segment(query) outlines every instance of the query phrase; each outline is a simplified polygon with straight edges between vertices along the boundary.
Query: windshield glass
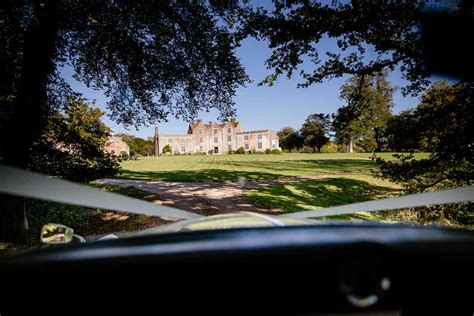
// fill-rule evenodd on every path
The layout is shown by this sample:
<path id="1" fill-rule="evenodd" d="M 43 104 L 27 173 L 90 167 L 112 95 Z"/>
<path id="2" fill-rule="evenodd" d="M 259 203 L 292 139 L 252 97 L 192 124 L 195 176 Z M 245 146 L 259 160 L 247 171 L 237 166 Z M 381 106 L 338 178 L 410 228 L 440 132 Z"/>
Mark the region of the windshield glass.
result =
<path id="1" fill-rule="evenodd" d="M 5 173 L 0 199 L 0 253 L 39 247 L 50 240 L 70 244 L 92 240 L 131 236 L 137 231 L 155 233 L 224 228 L 322 224 L 329 222 L 435 224 L 470 229 L 474 227 L 473 203 L 462 199 L 443 205 L 416 204 L 417 197 L 403 207 L 362 205 L 351 210 L 329 210 L 326 215 L 290 216 L 299 212 L 427 192 L 471 186 L 474 181 L 473 87 L 471 74 L 472 57 L 464 27 L 472 25 L 472 7 L 462 1 L 440 1 L 419 4 L 395 1 L 382 4 L 371 1 L 217 1 L 151 2 L 103 1 L 98 2 L 56 1 L 8 1 L 1 10 L 0 164 L 49 176 L 31 182 L 28 174 Z M 154 203 L 153 207 L 115 196 L 84 192 L 63 182 L 49 186 L 59 178 L 94 189 Z M 21 193 L 7 179 L 25 184 Z M 178 214 L 163 205 L 185 211 Z"/>

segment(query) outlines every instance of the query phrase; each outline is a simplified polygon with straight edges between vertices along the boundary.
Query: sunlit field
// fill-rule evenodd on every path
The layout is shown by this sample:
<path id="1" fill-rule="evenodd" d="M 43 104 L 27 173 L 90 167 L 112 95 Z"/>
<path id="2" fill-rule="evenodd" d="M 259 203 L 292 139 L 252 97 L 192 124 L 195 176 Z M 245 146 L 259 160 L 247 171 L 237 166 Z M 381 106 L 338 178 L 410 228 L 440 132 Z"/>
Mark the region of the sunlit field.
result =
<path id="1" fill-rule="evenodd" d="M 209 155 L 144 157 L 137 160 L 123 161 L 122 166 L 122 172 L 117 176 L 123 178 L 192 182 L 219 181 L 235 181 L 239 179 L 253 180 L 274 179 L 284 177 L 308 177 L 335 174 L 368 173 L 377 166 L 370 160 L 372 153 L 336 154 L 307 154 L 292 153 L 277 155 L 265 154 L 243 155 Z M 393 153 L 380 153 L 376 155 L 386 159 L 393 159 Z M 418 153 L 414 156 L 418 159 L 428 157 L 428 153 Z"/>

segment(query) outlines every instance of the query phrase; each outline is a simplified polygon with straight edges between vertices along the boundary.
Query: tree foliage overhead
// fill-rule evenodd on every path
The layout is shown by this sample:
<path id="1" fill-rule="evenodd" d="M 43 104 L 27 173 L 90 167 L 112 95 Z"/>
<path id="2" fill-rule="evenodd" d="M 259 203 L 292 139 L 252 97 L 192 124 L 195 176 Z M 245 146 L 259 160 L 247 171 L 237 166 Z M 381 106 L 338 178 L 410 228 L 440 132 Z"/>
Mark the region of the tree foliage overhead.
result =
<path id="1" fill-rule="evenodd" d="M 75 78 L 91 87 L 103 90 L 110 100 L 107 106 L 116 121 L 125 125 L 137 125 L 163 121 L 170 114 L 190 121 L 201 110 L 218 109 L 222 119 L 234 115 L 233 97 L 236 89 L 248 80 L 242 66 L 234 54 L 235 42 L 227 29 L 219 24 L 213 7 L 202 1 L 81 1 L 63 0 L 58 1 L 48 1 L 46 6 L 37 6 L 39 1 L 27 2 L 7 1 L 7 9 L 2 11 L 1 22 L 9 26 L 7 32 L 2 32 L 2 42 L 13 43 L 1 50 L 1 54 L 20 54 L 14 63 L 12 56 L 2 56 L 11 63 L 1 66 L 8 67 L 9 83 L 15 85 L 18 68 L 21 64 L 21 49 L 29 26 L 40 10 L 54 11 L 56 32 L 54 42 L 54 52 L 51 57 L 52 71 L 49 76 L 51 86 L 65 84 L 59 80 L 58 71 L 63 65 L 73 67 Z M 2 95 L 15 94 L 15 88 L 10 91 L 2 91 Z"/>
<path id="2" fill-rule="evenodd" d="M 418 94 L 428 83 L 428 73 L 424 66 L 418 24 L 418 15 L 423 5 L 408 1 L 387 1 L 383 2 L 369 1 L 334 1 L 330 4 L 325 4 L 321 1 L 312 1 L 298 0 L 294 1 L 274 0 L 272 9 L 250 6 L 241 12 L 240 37 L 253 36 L 268 41 L 273 52 L 266 62 L 267 66 L 274 71 L 262 82 L 270 85 L 281 75 L 291 76 L 295 72 L 299 72 L 304 81 L 300 86 L 306 87 L 327 79 L 340 77 L 346 74 L 354 76 L 368 75 L 387 68 L 393 70 L 399 66 L 403 78 L 410 82 L 401 92 L 407 94 Z M 318 44 L 328 38 L 334 40 L 337 45 L 334 50 L 322 51 Z M 311 70 L 299 70 L 298 66 L 309 60 L 315 67 Z"/>

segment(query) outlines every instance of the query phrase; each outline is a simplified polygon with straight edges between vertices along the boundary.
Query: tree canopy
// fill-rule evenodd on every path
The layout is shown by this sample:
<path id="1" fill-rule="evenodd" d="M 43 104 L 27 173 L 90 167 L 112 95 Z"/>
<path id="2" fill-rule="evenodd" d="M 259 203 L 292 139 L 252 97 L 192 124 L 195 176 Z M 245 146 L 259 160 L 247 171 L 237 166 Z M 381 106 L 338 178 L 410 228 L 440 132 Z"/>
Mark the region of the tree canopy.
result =
<path id="1" fill-rule="evenodd" d="M 393 106 L 393 94 L 395 90 L 387 80 L 387 71 L 377 73 L 360 77 L 352 77 L 341 88 L 341 99 L 345 101 L 346 105 L 338 110 L 333 126 L 336 132 L 336 138 L 340 144 L 345 144 L 355 143 L 366 151 L 382 151 L 384 143 L 384 131 L 391 116 L 391 109 Z"/>
<path id="2" fill-rule="evenodd" d="M 306 146 L 314 148 L 316 152 L 320 152 L 322 146 L 326 144 L 329 140 L 329 136 L 331 132 L 331 114 L 316 113 L 308 116 L 302 126 L 300 130 L 300 134 L 303 141 Z"/>
<path id="3" fill-rule="evenodd" d="M 328 4 L 321 1 L 309 1 L 299 0 L 293 1 L 275 0 L 273 8 L 269 9 L 251 5 L 240 11 L 240 38 L 251 36 L 268 41 L 273 54 L 266 60 L 267 67 L 274 72 L 261 82 L 270 85 L 282 75 L 292 76 L 295 72 L 300 74 L 304 81 L 299 85 L 304 88 L 327 79 L 336 78 L 344 75 L 359 76 L 369 75 L 387 69 L 393 70 L 398 67 L 408 83 L 401 91 L 406 94 L 417 94 L 427 86 L 429 73 L 424 66 L 419 28 L 419 15 L 424 3 L 401 1 L 376 2 L 372 1 L 333 1 Z M 320 42 L 327 39 L 333 40 L 335 45 L 325 51 L 319 46 Z M 299 68 L 303 63 L 314 65 L 311 70 Z"/>
<path id="4" fill-rule="evenodd" d="M 119 171 L 119 165 L 117 159 L 103 151 L 111 131 L 101 120 L 104 113 L 94 106 L 95 102 L 88 103 L 83 99 L 69 99 L 64 109 L 51 115 L 48 119 L 48 125 L 40 140 L 35 143 L 32 150 L 31 162 L 29 167 L 33 170 L 50 175 L 54 175 L 78 182 L 88 182 L 95 179 L 114 176 Z"/>
<path id="5" fill-rule="evenodd" d="M 303 145 L 303 140 L 300 135 L 299 131 L 291 127 L 285 127 L 276 133 L 279 138 L 279 143 L 281 148 L 289 151 L 294 149 L 298 149 L 302 147 Z"/>
<path id="6" fill-rule="evenodd" d="M 449 84 L 445 82 L 436 82 L 423 94 L 421 102 L 414 112 L 416 128 L 419 132 L 420 141 L 430 154 L 428 159 L 415 160 L 411 154 L 396 156 L 401 158 L 401 163 L 392 162 L 379 158 L 374 158 L 380 167 L 379 175 L 387 179 L 401 184 L 408 193 L 430 191 L 445 188 L 474 185 L 474 109 L 472 105 L 474 96 L 474 87 L 472 83 Z M 457 206 L 444 206 L 432 207 L 419 213 L 420 218 L 427 220 L 447 219 L 456 223 L 467 224 L 473 224 L 472 212 L 473 208 L 473 203 L 465 203 Z"/>

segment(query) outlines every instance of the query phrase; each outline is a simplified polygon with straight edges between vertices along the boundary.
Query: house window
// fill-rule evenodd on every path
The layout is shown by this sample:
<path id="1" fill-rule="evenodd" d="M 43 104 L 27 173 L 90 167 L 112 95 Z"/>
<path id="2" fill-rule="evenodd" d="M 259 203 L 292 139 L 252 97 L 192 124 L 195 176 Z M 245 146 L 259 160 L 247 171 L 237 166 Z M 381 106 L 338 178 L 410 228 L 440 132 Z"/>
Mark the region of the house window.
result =
<path id="1" fill-rule="evenodd" d="M 199 138 L 199 142 L 202 143 L 203 143 L 203 138 L 201 138 L 203 137 Z"/>
<path id="2" fill-rule="evenodd" d="M 232 145 L 228 145 L 228 151 L 231 151 L 232 149 Z"/>
<path id="3" fill-rule="evenodd" d="M 245 149 L 248 150 L 249 148 L 249 144 L 245 144 Z"/>
<path id="4" fill-rule="evenodd" d="M 258 148 L 261 149 L 263 148 L 263 146 L 261 142 L 258 143 Z"/>
<path id="5" fill-rule="evenodd" d="M 203 146 L 201 146 L 199 147 L 201 152 L 203 151 Z"/>
<path id="6" fill-rule="evenodd" d="M 262 139 L 262 135 L 260 133 L 258 136 L 257 134 L 257 139 L 260 139 L 258 140 Z"/>
<path id="7" fill-rule="evenodd" d="M 214 137 L 214 142 L 217 143 L 218 141 L 218 137 Z"/>
<path id="8" fill-rule="evenodd" d="M 185 152 L 186 150 L 185 151 L 185 146 L 181 146 L 181 152 Z"/>
<path id="9" fill-rule="evenodd" d="M 201 127 L 199 130 L 199 135 L 202 135 L 203 134 L 203 130 Z"/>
<path id="10" fill-rule="evenodd" d="M 179 139 L 180 143 L 185 143 L 186 141 L 186 139 L 180 139 L 180 141 Z"/>
<path id="11" fill-rule="evenodd" d="M 227 140 L 230 141 L 231 141 L 231 136 L 227 136 Z"/>
<path id="12" fill-rule="evenodd" d="M 228 128 L 227 131 L 229 134 L 232 132 L 231 128 Z"/>
<path id="13" fill-rule="evenodd" d="M 173 141 L 173 139 L 168 139 L 168 143 L 172 143 Z"/>
<path id="14" fill-rule="evenodd" d="M 248 140 L 249 138 L 248 134 L 247 136 L 246 134 L 244 137 L 244 140 Z"/>
<path id="15" fill-rule="evenodd" d="M 214 134 L 218 134 L 218 129 L 214 129 Z"/>

